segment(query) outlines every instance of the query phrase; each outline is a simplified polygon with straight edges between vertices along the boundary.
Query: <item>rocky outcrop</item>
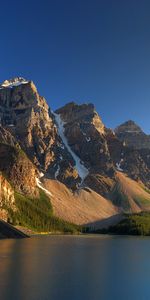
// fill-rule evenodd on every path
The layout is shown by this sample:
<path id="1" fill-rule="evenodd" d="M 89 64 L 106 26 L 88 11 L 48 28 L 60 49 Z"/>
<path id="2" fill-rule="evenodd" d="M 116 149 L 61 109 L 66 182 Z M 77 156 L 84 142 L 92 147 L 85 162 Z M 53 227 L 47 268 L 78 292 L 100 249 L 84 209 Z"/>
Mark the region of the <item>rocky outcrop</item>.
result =
<path id="1" fill-rule="evenodd" d="M 14 191 L 11 185 L 10 184 L 2 174 L 1 172 L 0 174 L 0 219 L 7 221 L 8 217 L 8 209 L 10 209 L 14 211 L 16 210 L 15 202 Z"/>
<path id="2" fill-rule="evenodd" d="M 37 187 L 36 178 L 38 176 L 38 172 L 34 165 L 31 162 L 27 157 L 25 153 L 20 149 L 7 145 L 3 144 L 0 144 L 0 171 L 4 173 L 6 177 L 11 183 L 14 189 L 19 192 L 28 195 L 32 196 L 36 196 L 38 195 L 38 191 Z"/>
<path id="3" fill-rule="evenodd" d="M 29 236 L 16 228 L 9 224 L 4 221 L 0 220 L 0 239 L 9 238 L 14 239 L 25 238 L 29 237 Z"/>
<path id="4" fill-rule="evenodd" d="M 5 128 L 0 125 L 0 143 L 8 144 L 8 145 L 16 147 L 14 146 L 17 146 L 19 147 L 19 144 L 11 132 Z"/>

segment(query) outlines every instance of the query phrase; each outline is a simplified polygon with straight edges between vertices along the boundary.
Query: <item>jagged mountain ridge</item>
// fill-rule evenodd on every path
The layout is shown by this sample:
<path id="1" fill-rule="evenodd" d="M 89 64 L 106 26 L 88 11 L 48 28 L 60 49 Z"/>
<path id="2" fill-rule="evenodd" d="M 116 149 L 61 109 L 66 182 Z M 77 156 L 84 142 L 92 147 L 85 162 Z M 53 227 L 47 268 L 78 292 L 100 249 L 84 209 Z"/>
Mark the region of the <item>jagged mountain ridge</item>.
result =
<path id="1" fill-rule="evenodd" d="M 53 185 L 49 184 L 53 180 L 57 180 L 72 190 L 69 197 L 73 199 L 73 193 L 87 188 L 91 189 L 92 195 L 101 206 L 101 196 L 106 199 L 108 213 L 99 214 L 100 219 L 111 216 L 112 212 L 117 214 L 124 210 L 120 208 L 115 201 L 112 205 L 111 191 L 114 191 L 118 183 L 117 172 L 123 172 L 133 179 L 149 188 L 150 184 L 150 151 L 148 147 L 143 149 L 135 146 L 134 137 L 132 142 L 130 137 L 130 143 L 124 140 L 124 136 L 131 131 L 126 129 L 128 126 L 136 131 L 136 136 L 141 136 L 141 129 L 131 121 L 124 126 L 119 127 L 114 131 L 106 128 L 97 112 L 96 112 L 93 104 L 88 104 L 78 105 L 72 102 L 59 109 L 54 112 L 49 108 L 44 98 L 40 96 L 33 82 L 19 77 L 6 81 L 0 85 L 0 118 L 1 122 L 0 129 L 0 171 L 5 172 L 9 181 L 13 181 L 14 189 L 24 194 L 36 195 L 38 192 L 37 186 L 42 187 L 45 183 L 44 179 L 40 179 L 43 183 L 38 184 L 38 177 L 46 178 L 46 185 L 53 189 Z M 11 147 L 13 147 L 14 159 L 13 165 L 8 163 L 10 155 Z M 79 202 L 82 207 L 82 201 L 85 201 L 85 192 L 81 192 Z M 53 197 L 53 204 L 55 207 L 56 192 L 53 196 L 53 191 L 49 189 L 50 197 Z M 89 222 L 96 221 L 97 214 L 89 215 Z M 20 158 L 20 154 L 22 150 L 25 154 L 24 159 Z M 86 213 L 84 214 L 80 206 L 83 216 L 80 218 L 86 220 Z M 136 212 L 141 207 L 135 204 Z M 149 208 L 149 197 L 147 196 L 146 200 Z M 5 170 L 5 164 L 7 167 L 7 173 Z M 129 201 L 129 212 L 131 201 Z M 90 211 L 91 206 L 87 206 Z M 60 183 L 59 188 L 63 187 Z"/>

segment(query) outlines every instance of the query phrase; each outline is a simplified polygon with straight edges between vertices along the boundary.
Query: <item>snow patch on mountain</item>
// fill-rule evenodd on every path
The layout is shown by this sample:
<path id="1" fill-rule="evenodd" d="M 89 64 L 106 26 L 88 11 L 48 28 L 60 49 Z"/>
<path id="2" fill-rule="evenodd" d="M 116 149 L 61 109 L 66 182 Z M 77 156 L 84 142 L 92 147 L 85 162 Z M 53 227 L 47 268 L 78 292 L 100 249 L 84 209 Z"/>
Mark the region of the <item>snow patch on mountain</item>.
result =
<path id="1" fill-rule="evenodd" d="M 123 161 L 123 159 L 121 159 L 120 162 L 116 163 L 116 166 L 117 170 L 123 172 L 123 169 L 121 168 L 121 164 Z"/>
<path id="2" fill-rule="evenodd" d="M 3 88 L 9 87 L 7 88 L 13 88 L 13 87 L 28 83 L 28 82 L 30 82 L 25 79 L 21 77 L 17 77 L 9 80 L 5 80 L 0 86 L 1 90 Z"/>
<path id="3" fill-rule="evenodd" d="M 85 178 L 86 178 L 89 173 L 88 169 L 84 166 L 79 157 L 74 153 L 69 145 L 66 136 L 65 138 L 64 129 L 65 122 L 63 121 L 62 120 L 60 115 L 53 112 L 53 114 L 55 118 L 56 123 L 58 127 L 58 133 L 62 140 L 68 151 L 71 155 L 73 158 L 75 162 L 75 167 L 77 170 L 79 175 L 83 182 Z"/>
<path id="4" fill-rule="evenodd" d="M 91 138 L 89 137 L 87 137 L 86 133 L 82 130 L 81 130 L 83 135 L 85 136 L 87 142 L 91 141 Z"/>
<path id="5" fill-rule="evenodd" d="M 60 167 L 59 164 L 55 173 L 55 178 L 56 180 L 58 176 L 60 171 Z"/>
<path id="6" fill-rule="evenodd" d="M 47 194 L 51 196 L 53 196 L 52 193 L 43 187 L 41 182 L 39 178 L 37 176 L 36 181 L 36 183 L 39 188 L 41 189 Z M 43 173 L 40 173 L 40 178 L 41 178 L 45 175 Z"/>

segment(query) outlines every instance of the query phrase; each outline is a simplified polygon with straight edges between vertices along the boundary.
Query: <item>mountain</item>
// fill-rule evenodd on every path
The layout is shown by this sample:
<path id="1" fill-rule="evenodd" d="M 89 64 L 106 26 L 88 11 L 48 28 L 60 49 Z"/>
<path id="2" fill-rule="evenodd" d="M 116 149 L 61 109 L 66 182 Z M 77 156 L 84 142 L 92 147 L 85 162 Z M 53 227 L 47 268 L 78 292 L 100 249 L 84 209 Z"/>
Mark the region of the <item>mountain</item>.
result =
<path id="1" fill-rule="evenodd" d="M 18 77 L 4 81 L 0 86 L 0 160 L 1 184 L 0 217 L 13 223 L 36 230 L 75 230 L 79 230 L 72 223 L 79 225 L 95 224 L 107 219 L 116 220 L 115 216 L 122 216 L 123 212 L 135 213 L 150 209 L 150 198 L 149 194 L 150 182 L 150 138 L 133 121 L 129 121 L 119 126 L 113 131 L 104 125 L 101 118 L 91 103 L 79 105 L 73 102 L 69 103 L 53 112 L 48 105 L 44 97 L 40 96 L 34 83 L 23 78 Z"/>
<path id="2" fill-rule="evenodd" d="M 150 136 L 145 134 L 142 130 L 134 121 L 130 120 L 122 124 L 115 129 L 115 132 L 118 138 L 126 145 L 130 147 L 132 147 L 136 149 L 150 149 Z"/>

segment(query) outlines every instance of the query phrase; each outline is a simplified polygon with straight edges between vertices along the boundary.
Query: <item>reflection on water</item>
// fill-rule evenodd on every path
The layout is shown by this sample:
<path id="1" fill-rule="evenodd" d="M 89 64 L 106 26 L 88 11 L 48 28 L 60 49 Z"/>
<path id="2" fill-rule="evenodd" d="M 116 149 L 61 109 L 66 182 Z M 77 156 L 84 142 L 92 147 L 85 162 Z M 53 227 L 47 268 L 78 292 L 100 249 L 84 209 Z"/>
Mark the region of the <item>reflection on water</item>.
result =
<path id="1" fill-rule="evenodd" d="M 144 238 L 96 236 L 50 236 L 20 240 L 0 240 L 0 300 L 97 300 L 144 299 L 149 299 L 150 291 L 150 238 Z"/>

